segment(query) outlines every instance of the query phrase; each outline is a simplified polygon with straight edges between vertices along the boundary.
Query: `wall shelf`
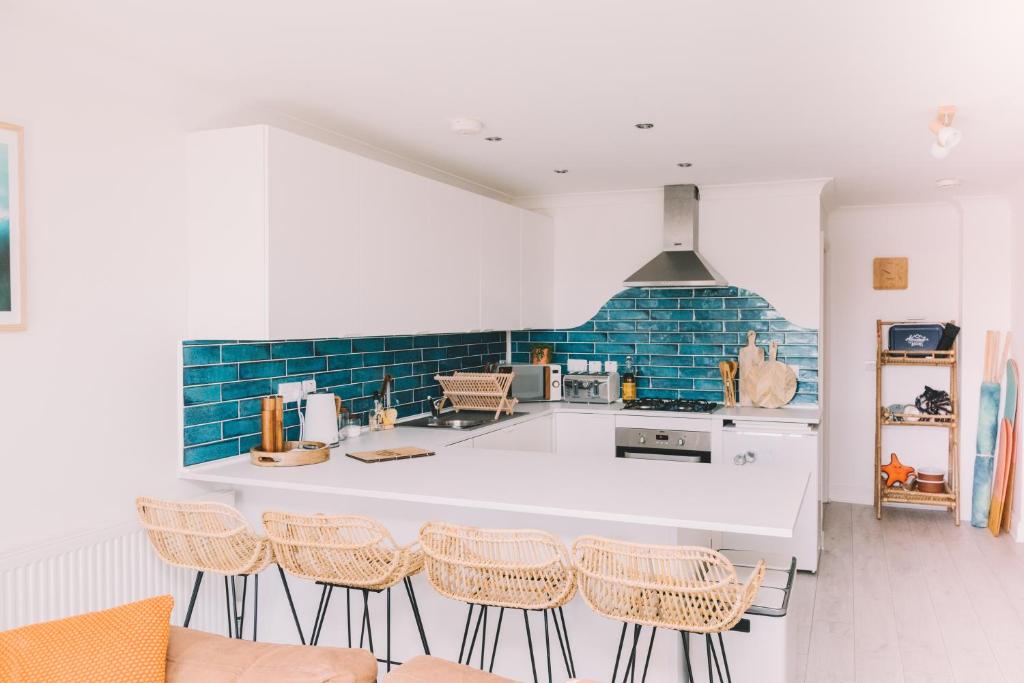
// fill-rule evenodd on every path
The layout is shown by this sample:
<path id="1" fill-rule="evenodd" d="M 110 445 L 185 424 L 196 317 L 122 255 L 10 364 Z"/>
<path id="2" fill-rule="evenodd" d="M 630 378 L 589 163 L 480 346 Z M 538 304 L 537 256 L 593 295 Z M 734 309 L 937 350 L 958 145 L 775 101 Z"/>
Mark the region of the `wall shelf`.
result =
<path id="1" fill-rule="evenodd" d="M 901 322 L 877 320 L 876 325 L 876 380 L 874 484 L 874 499 L 876 518 L 881 519 L 883 506 L 887 503 L 898 503 L 944 507 L 953 513 L 955 525 L 959 526 L 960 490 L 960 480 L 958 446 L 959 440 L 959 419 L 957 357 L 956 346 L 950 351 L 897 351 L 885 349 L 885 337 L 883 332 L 890 326 Z M 882 476 L 882 437 L 883 427 L 908 427 L 912 426 L 945 428 L 948 432 L 948 466 L 945 492 L 939 493 L 929 493 L 917 490 L 886 486 Z M 882 395 L 882 381 L 883 369 L 889 366 L 921 366 L 944 367 L 949 369 L 949 392 L 953 413 L 949 415 L 929 415 L 889 413 L 884 405 Z"/>

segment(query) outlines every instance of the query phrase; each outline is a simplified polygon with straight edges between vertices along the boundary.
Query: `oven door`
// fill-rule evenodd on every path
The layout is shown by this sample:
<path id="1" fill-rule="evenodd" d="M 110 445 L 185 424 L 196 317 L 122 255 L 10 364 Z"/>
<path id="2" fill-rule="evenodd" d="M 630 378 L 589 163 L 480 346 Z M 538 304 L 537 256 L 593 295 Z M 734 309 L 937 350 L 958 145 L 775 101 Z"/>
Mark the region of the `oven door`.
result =
<path id="1" fill-rule="evenodd" d="M 672 449 L 644 448 L 619 446 L 616 449 L 616 457 L 630 459 L 659 460 L 684 463 L 700 463 L 709 464 L 711 460 L 711 451 Z"/>

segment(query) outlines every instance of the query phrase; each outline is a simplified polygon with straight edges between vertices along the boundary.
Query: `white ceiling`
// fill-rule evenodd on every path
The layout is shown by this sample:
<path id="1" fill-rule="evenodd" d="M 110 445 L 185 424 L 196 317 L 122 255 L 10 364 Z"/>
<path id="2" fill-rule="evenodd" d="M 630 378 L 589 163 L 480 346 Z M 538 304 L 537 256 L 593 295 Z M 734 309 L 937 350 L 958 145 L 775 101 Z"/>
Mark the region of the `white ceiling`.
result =
<path id="1" fill-rule="evenodd" d="M 72 26 L 101 45 L 212 87 L 254 106 L 268 107 L 514 196 L 643 188 L 682 182 L 709 184 L 832 176 L 840 203 L 867 203 L 937 199 L 936 178 L 961 176 L 966 194 L 997 192 L 1024 175 L 1024 4 L 1011 0 L 970 3 L 947 0 L 629 0 L 292 0 L 170 0 L 142 2 L 135 0 L 31 0 L 31 9 L 53 25 Z M 937 105 L 956 103 L 965 141 L 943 162 L 930 157 L 928 123 Z M 501 144 L 450 134 L 447 120 L 459 115 L 478 116 Z M 632 127 L 641 120 L 657 124 L 648 132 Z M 693 169 L 678 169 L 680 160 L 694 163 Z"/>

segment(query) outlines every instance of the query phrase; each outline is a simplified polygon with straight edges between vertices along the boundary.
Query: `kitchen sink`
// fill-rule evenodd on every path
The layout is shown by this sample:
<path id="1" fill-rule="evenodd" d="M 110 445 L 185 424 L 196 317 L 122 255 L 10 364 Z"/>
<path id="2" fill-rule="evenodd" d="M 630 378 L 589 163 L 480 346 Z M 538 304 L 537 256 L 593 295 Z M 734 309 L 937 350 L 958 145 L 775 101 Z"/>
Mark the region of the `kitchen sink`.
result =
<path id="1" fill-rule="evenodd" d="M 449 429 L 469 430 L 500 422 L 525 415 L 521 412 L 511 414 L 501 413 L 496 419 L 493 412 L 487 411 L 470 411 L 464 410 L 457 413 L 453 411 L 442 414 L 438 417 L 428 416 L 409 421 L 398 423 L 397 426 L 412 427 L 444 428 Z"/>

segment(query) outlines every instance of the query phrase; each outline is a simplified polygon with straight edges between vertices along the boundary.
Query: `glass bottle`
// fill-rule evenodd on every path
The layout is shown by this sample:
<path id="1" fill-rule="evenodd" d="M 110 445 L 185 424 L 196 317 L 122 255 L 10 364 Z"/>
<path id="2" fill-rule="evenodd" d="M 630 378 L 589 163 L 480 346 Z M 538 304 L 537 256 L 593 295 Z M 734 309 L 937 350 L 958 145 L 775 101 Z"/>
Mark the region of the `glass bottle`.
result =
<path id="1" fill-rule="evenodd" d="M 631 401 L 636 400 L 637 395 L 636 372 L 632 355 L 626 357 L 621 384 L 621 396 L 623 401 Z"/>

